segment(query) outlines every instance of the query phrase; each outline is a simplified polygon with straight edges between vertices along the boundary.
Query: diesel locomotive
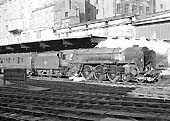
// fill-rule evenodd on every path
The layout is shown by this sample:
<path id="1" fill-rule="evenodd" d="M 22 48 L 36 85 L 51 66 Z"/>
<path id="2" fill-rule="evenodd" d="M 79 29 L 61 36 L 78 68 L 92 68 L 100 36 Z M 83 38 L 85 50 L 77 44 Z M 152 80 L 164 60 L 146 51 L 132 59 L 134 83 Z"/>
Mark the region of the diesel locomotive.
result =
<path id="1" fill-rule="evenodd" d="M 27 69 L 28 75 L 44 76 L 63 77 L 68 77 L 74 75 L 76 72 L 79 76 L 83 76 L 86 80 L 91 80 L 103 81 L 108 80 L 112 82 L 119 81 L 124 81 L 126 82 L 130 80 L 136 80 L 140 82 L 148 81 L 147 77 L 152 77 L 152 81 L 155 81 L 156 76 L 154 71 L 156 67 L 156 54 L 154 50 L 150 50 L 146 47 L 133 46 L 123 50 L 120 48 L 102 48 L 80 49 L 64 50 L 58 51 L 54 51 L 39 53 L 24 53 L 2 54 L 0 56 L 0 68 L 2 73 L 5 68 L 22 68 Z"/>

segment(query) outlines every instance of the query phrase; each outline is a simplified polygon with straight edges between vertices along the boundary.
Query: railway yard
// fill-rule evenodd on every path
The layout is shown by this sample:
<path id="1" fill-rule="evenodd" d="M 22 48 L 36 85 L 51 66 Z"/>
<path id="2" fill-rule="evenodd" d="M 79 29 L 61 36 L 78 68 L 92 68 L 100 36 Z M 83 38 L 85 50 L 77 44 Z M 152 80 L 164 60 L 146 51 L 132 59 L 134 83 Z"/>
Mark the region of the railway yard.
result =
<path id="1" fill-rule="evenodd" d="M 0 35 L 0 121 L 170 121 L 170 25 L 170 11 L 166 5 L 169 2 L 161 2 L 161 0 L 99 0 L 41 0 L 35 2 L 24 0 L 2 0 L 5 2 L 0 4 L 1 24 Z"/>
<path id="2" fill-rule="evenodd" d="M 66 81 L 66 79 L 59 79 L 59 81 L 55 80 L 51 81 L 47 81 L 47 79 L 39 79 L 36 78 L 32 79 L 28 79 L 26 83 L 26 88 L 22 87 L 18 88 L 15 83 L 8 84 L 10 85 L 0 87 L 0 117 L 1 121 L 170 121 L 170 102 L 169 95 L 168 81 L 163 81 L 157 85 L 141 85 L 107 84 L 101 84 L 78 82 Z M 36 87 L 42 87 L 46 90 L 37 90 L 36 92 Z M 34 90 L 27 88 L 29 87 L 34 87 Z"/>
<path id="3" fill-rule="evenodd" d="M 156 62 L 163 59 L 157 60 L 156 52 L 146 47 L 140 47 L 136 45 L 125 48 L 124 50 L 120 50 L 120 48 L 100 48 L 80 49 L 76 49 L 44 52 L 40 53 L 23 53 L 1 54 L 0 57 L 0 72 L 2 73 L 0 91 L 0 117 L 1 121 L 117 121 L 166 121 L 170 120 L 170 88 L 169 77 L 165 74 L 169 75 L 169 70 L 161 70 L 156 66 L 160 67 L 161 66 Z M 3 79 L 5 80 L 3 84 Z"/>

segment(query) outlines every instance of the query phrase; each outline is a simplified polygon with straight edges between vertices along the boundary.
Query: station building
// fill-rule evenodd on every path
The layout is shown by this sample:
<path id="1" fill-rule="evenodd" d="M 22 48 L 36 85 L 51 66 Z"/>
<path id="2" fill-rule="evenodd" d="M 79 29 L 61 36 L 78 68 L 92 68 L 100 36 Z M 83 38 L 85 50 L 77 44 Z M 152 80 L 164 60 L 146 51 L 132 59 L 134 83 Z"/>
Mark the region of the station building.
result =
<path id="1" fill-rule="evenodd" d="M 158 40 L 170 41 L 170 33 L 169 35 L 170 31 L 170 11 L 164 11 L 166 12 L 161 12 L 151 16 L 143 19 L 137 20 L 133 23 L 133 25 L 135 28 L 135 38 L 140 39 L 138 38 L 144 37 L 148 39 L 152 39 L 153 41 L 153 39 Z"/>
<path id="2" fill-rule="evenodd" d="M 134 37 L 139 38 L 142 36 L 149 38 L 152 36 L 146 34 L 142 34 L 145 29 L 143 31 L 142 29 L 146 20 L 146 16 L 150 15 L 150 18 L 147 18 L 147 21 L 149 24 L 154 23 L 150 20 L 154 19 L 152 14 L 156 11 L 160 11 L 155 7 L 161 5 L 153 0 L 91 0 L 28 0 L 6 0 L 0 6 L 0 26 L 0 53 L 11 52 L 44 51 L 53 50 L 94 47 L 98 42 L 105 40 L 108 36 L 113 38 L 120 37 L 125 37 L 130 38 Z M 157 17 L 156 17 L 154 21 L 157 21 Z M 156 39 L 158 36 L 156 33 Z M 162 15 L 159 17 L 162 18 Z"/>

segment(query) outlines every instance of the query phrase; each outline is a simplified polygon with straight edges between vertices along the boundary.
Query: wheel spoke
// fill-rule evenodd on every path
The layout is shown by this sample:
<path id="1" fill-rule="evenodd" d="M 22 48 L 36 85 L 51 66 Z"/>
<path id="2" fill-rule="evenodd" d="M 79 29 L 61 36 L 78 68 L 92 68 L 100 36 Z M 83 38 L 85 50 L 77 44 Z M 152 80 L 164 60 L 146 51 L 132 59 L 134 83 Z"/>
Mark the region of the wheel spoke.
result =
<path id="1" fill-rule="evenodd" d="M 96 80 L 100 81 L 106 80 L 105 70 L 103 66 L 99 65 L 98 64 L 95 68 L 95 75 L 94 73 L 95 79 L 98 79 Z"/>
<path id="2" fill-rule="evenodd" d="M 107 75 L 108 79 L 112 82 L 113 82 L 117 81 L 115 80 L 116 74 L 112 73 L 107 73 Z"/>
<path id="3" fill-rule="evenodd" d="M 116 79 L 117 75 L 117 71 L 116 68 L 117 70 L 116 66 L 111 66 L 108 70 L 107 75 L 108 79 L 112 82 L 113 82 L 117 81 L 117 77 Z"/>
<path id="4" fill-rule="evenodd" d="M 92 67 L 89 65 L 85 65 L 82 70 L 81 75 L 87 80 L 91 79 L 93 75 L 92 72 Z"/>

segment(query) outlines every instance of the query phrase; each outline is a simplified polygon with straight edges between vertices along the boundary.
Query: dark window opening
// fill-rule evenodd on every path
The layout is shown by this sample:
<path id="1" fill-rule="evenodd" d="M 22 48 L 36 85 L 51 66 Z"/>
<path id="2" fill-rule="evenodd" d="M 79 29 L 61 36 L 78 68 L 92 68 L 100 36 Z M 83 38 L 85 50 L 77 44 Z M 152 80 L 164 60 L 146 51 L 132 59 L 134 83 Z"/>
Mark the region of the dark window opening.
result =
<path id="1" fill-rule="evenodd" d="M 129 4 L 125 4 L 125 13 L 128 14 L 129 12 Z"/>
<path id="2" fill-rule="evenodd" d="M 66 54 L 63 54 L 62 57 L 63 60 L 66 60 Z"/>
<path id="3" fill-rule="evenodd" d="M 116 13 L 120 14 L 121 12 L 121 4 L 120 3 L 116 5 L 116 9 L 117 7 L 116 12 Z"/>
<path id="4" fill-rule="evenodd" d="M 132 13 L 135 13 L 136 11 L 136 5 L 134 3 L 132 6 Z"/>
<path id="5" fill-rule="evenodd" d="M 160 9 L 163 9 L 164 7 L 164 5 L 162 4 L 160 4 Z"/>
<path id="6" fill-rule="evenodd" d="M 18 61 L 17 61 L 19 65 L 20 61 L 20 57 L 18 57 Z"/>
<path id="7" fill-rule="evenodd" d="M 65 17 L 68 17 L 68 12 L 65 12 Z"/>
<path id="8" fill-rule="evenodd" d="M 142 14 L 144 13 L 144 6 L 142 5 L 140 6 L 139 7 L 139 13 Z"/>
<path id="9" fill-rule="evenodd" d="M 150 14 L 150 7 L 146 7 L 146 14 Z"/>
<path id="10" fill-rule="evenodd" d="M 96 0 L 96 4 L 98 4 L 98 0 Z"/>
<path id="11" fill-rule="evenodd" d="M 96 13 L 97 14 L 99 14 L 99 10 L 97 8 Z"/>

